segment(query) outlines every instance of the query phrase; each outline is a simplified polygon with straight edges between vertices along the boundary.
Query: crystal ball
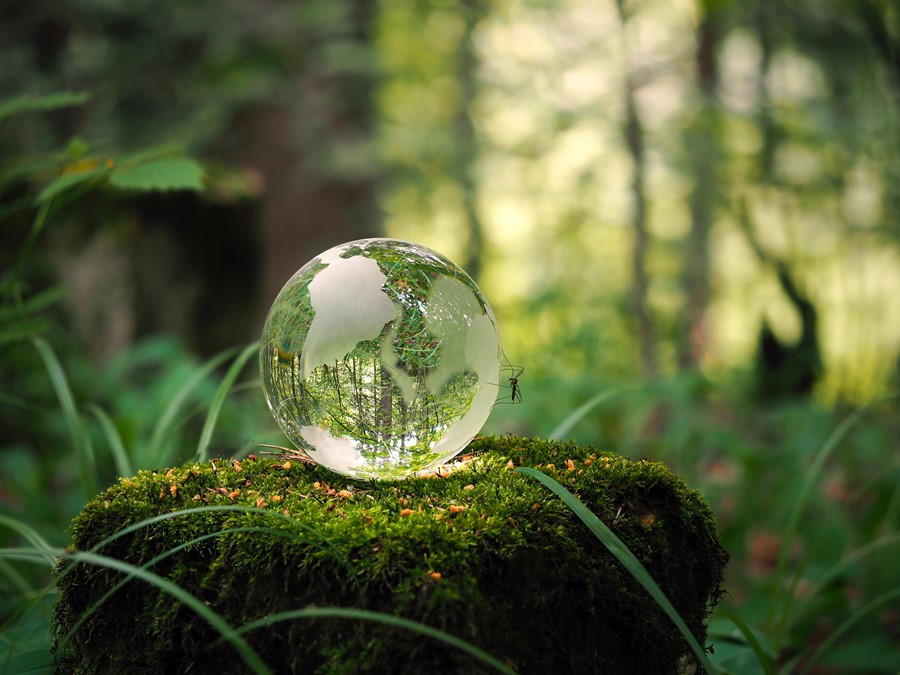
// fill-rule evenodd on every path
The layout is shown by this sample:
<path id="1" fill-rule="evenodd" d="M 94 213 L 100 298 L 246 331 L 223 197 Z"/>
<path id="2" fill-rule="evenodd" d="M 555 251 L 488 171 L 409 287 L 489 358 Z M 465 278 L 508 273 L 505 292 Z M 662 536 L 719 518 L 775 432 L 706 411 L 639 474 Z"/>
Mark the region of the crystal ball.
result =
<path id="1" fill-rule="evenodd" d="M 265 321 L 260 347 L 260 367 L 265 396 L 272 414 L 289 440 L 322 466 L 355 479 L 402 479 L 414 473 L 434 470 L 457 455 L 481 429 L 496 399 L 502 357 L 494 314 L 475 282 L 456 264 L 425 246 L 399 240 L 375 238 L 350 242 L 331 248 L 307 263 L 289 279 L 276 298 Z"/>

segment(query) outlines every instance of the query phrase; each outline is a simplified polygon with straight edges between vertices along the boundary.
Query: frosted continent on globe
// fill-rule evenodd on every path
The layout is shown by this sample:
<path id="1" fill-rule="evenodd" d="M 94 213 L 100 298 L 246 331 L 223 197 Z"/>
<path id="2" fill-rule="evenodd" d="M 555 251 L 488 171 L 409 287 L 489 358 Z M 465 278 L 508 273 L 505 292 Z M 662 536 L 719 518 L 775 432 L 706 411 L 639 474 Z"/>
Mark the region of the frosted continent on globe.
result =
<path id="1" fill-rule="evenodd" d="M 354 478 L 397 479 L 436 468 L 456 455 L 480 431 L 495 401 L 500 369 L 500 346 L 493 312 L 476 284 L 462 269 L 436 252 L 416 244 L 392 239 L 366 239 L 339 245 L 314 258 L 290 278 L 274 302 L 265 323 L 260 348 L 260 364 L 266 400 L 276 420 L 288 438 L 319 464 Z"/>

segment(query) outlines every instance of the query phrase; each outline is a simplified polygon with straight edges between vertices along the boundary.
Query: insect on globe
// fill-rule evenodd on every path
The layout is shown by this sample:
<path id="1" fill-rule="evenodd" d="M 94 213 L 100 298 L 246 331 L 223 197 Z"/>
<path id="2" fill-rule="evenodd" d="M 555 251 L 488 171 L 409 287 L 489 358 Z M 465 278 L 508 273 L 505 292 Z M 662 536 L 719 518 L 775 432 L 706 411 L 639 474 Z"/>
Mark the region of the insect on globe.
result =
<path id="1" fill-rule="evenodd" d="M 265 396 L 274 418 L 290 441 L 317 463 L 354 479 L 402 479 L 418 472 L 433 471 L 459 453 L 480 430 L 489 415 L 497 395 L 502 356 L 494 314 L 477 285 L 458 265 L 424 246 L 400 240 L 377 238 L 350 242 L 331 248 L 307 263 L 289 279 L 276 298 L 265 321 L 260 348 L 260 366 Z"/>

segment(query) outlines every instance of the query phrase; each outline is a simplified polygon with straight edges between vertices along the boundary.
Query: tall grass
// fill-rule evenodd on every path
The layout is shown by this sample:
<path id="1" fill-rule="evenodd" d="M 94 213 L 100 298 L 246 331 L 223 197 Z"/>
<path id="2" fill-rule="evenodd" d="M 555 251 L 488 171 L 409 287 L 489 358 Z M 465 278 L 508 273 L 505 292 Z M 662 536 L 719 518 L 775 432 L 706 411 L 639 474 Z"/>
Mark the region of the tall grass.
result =
<path id="1" fill-rule="evenodd" d="M 797 587 L 801 577 L 801 566 L 785 592 L 784 581 L 791 552 L 791 547 L 797 533 L 802 512 L 807 505 L 814 486 L 820 482 L 825 464 L 850 429 L 872 408 L 897 396 L 893 395 L 877 399 L 868 405 L 858 409 L 848 416 L 834 431 L 816 453 L 810 466 L 803 476 L 786 528 L 782 536 L 778 559 L 771 590 L 767 620 L 767 628 L 773 638 L 775 650 L 779 648 Z"/>
<path id="2" fill-rule="evenodd" d="M 351 608 L 328 607 L 300 609 L 268 616 L 235 629 L 221 616 L 196 597 L 168 579 L 150 571 L 151 567 L 184 549 L 211 538 L 239 532 L 251 532 L 288 538 L 330 550 L 341 564 L 349 566 L 349 562 L 319 533 L 304 523 L 272 511 L 239 506 L 207 506 L 158 515 L 135 523 L 107 537 L 88 551 L 76 551 L 51 547 L 30 526 L 5 516 L 0 516 L 0 523 L 20 533 L 32 545 L 0 549 L 0 561 L 21 561 L 54 567 L 59 559 L 73 563 L 62 570 L 60 577 L 72 572 L 74 564 L 88 564 L 122 572 L 125 576 L 87 609 L 59 642 L 58 648 L 64 650 L 71 637 L 81 624 L 115 593 L 133 580 L 143 581 L 159 589 L 190 609 L 212 626 L 221 636 L 210 648 L 225 642 L 231 645 L 243 659 L 250 670 L 258 675 L 271 675 L 271 671 L 260 656 L 241 636 L 249 631 L 290 619 L 335 617 L 351 620 L 373 622 L 414 632 L 446 643 L 467 653 L 500 672 L 509 675 L 514 672 L 502 662 L 466 641 L 422 623 L 387 614 Z M 201 512 L 232 511 L 259 514 L 286 521 L 312 535 L 312 540 L 286 530 L 264 527 L 231 527 L 196 537 L 171 548 L 140 566 L 96 553 L 116 539 L 161 521 Z M 32 673 L 53 672 L 53 660 L 49 651 L 40 650 L 39 654 L 25 653 L 28 663 L 16 657 L 16 641 L 8 640 L 3 673 L 23 673 L 25 666 Z"/>
<path id="3" fill-rule="evenodd" d="M 81 478 L 85 499 L 89 499 L 98 492 L 95 460 L 90 438 L 86 426 L 76 405 L 68 379 L 55 353 L 47 341 L 40 337 L 33 337 L 32 342 L 43 362 L 58 399 L 75 455 L 78 459 L 81 470 Z"/>
<path id="4" fill-rule="evenodd" d="M 173 443 L 167 444 L 166 440 L 175 427 L 177 421 L 192 393 L 199 385 L 207 379 L 214 370 L 231 357 L 235 350 L 228 350 L 210 359 L 193 373 L 189 379 L 183 384 L 171 399 L 155 427 L 145 454 L 141 459 L 143 466 L 155 461 L 159 466 L 166 466 L 171 463 L 175 451 Z"/>
<path id="5" fill-rule="evenodd" d="M 89 552 L 72 551 L 64 549 L 51 550 L 52 555 L 51 568 L 57 559 L 64 559 L 80 563 L 85 563 L 122 572 L 130 579 L 134 578 L 144 581 L 166 593 L 198 614 L 214 628 L 234 647 L 254 673 L 261 675 L 272 675 L 270 671 L 261 658 L 236 632 L 219 614 L 212 610 L 203 602 L 168 579 L 155 574 L 143 567 L 138 567 L 117 559 L 104 556 Z M 0 549 L 0 558 L 37 563 L 46 563 L 48 551 L 37 547 L 18 547 L 13 549 Z M 6 660 L 7 666 L 11 663 L 16 644 L 12 644 Z M 46 667 L 52 667 L 52 660 Z"/>
<path id="6" fill-rule="evenodd" d="M 234 361 L 225 375 L 215 393 L 201 433 L 194 459 L 198 462 L 206 462 L 210 442 L 220 413 L 227 397 L 234 385 L 240 373 L 249 359 L 258 355 L 259 342 L 255 342 L 244 348 Z"/>
<path id="7" fill-rule="evenodd" d="M 762 621 L 756 614 L 743 615 L 726 603 L 715 612 L 717 624 L 709 636 L 724 643 L 743 645 L 745 659 L 727 664 L 717 654 L 707 655 L 645 568 L 601 520 L 559 483 L 536 469 L 524 467 L 517 470 L 547 487 L 568 506 L 647 591 L 683 635 L 699 666 L 709 673 L 733 672 L 737 675 L 811 672 L 873 616 L 898 602 L 900 587 L 889 587 L 869 598 L 837 622 L 824 640 L 787 649 L 787 635 L 798 619 L 797 600 L 802 584 L 804 602 L 824 592 L 863 562 L 876 560 L 900 546 L 900 535 L 891 526 L 898 490 L 890 494 L 884 519 L 888 530 L 845 553 L 837 562 L 818 568 L 810 584 L 803 574 L 811 564 L 792 560 L 793 542 L 805 532 L 803 516 L 821 484 L 830 460 L 867 413 L 885 401 L 880 400 L 849 415 L 810 456 L 806 469 L 793 484 L 793 498 L 782 529 L 776 566 L 767 586 L 768 606 Z M 203 539 L 251 529 L 270 536 L 289 536 L 280 528 L 226 528 L 179 545 L 139 567 L 102 555 L 103 547 L 121 536 L 160 521 L 208 510 L 258 511 L 250 507 L 226 506 L 190 509 L 149 518 L 111 535 L 93 550 L 76 552 L 53 546 L 25 520 L 0 514 L 0 526 L 16 534 L 24 544 L 0 549 L 0 572 L 19 593 L 19 605 L 8 612 L 0 637 L 5 654 L 0 657 L 0 672 L 51 672 L 53 665 L 48 629 L 53 585 L 34 585 L 19 572 L 21 562 L 50 569 L 61 559 L 123 571 L 125 578 L 87 611 L 92 613 L 113 593 L 135 580 L 151 584 L 196 612 L 243 658 L 250 672 L 269 673 L 265 660 L 242 638 L 247 632 L 289 619 L 343 618 L 349 621 L 372 621 L 420 633 L 460 649 L 500 672 L 510 672 L 506 665 L 472 645 L 433 628 L 393 616 L 346 607 L 296 609 L 235 628 L 184 589 L 151 571 L 161 560 Z M 247 385 L 237 382 L 241 372 L 256 352 L 257 344 L 225 352 L 202 364 L 181 384 L 153 428 L 150 440 L 142 454 L 131 455 L 112 415 L 94 403 L 80 408 L 56 353 L 45 339 L 35 337 L 32 341 L 57 400 L 80 478 L 79 487 L 85 497 L 93 497 L 101 483 L 88 422 L 92 419 L 119 475 L 128 475 L 145 466 L 163 466 L 174 457 L 172 437 L 183 421 L 195 414 L 193 393 L 220 367 L 232 360 L 208 402 L 194 458 L 205 461 L 228 397 Z M 557 426 L 556 435 L 567 434 L 591 412 L 617 399 L 624 389 L 599 393 Z M 333 554 L 337 563 L 350 565 L 322 535 L 293 520 L 294 535 Z M 871 672 L 892 672 L 890 657 L 884 657 L 883 669 Z M 11 396 L 7 402 L 19 406 L 31 404 Z M 269 517 L 291 519 L 262 509 Z M 722 630 L 722 621 L 732 626 L 733 632 Z"/>

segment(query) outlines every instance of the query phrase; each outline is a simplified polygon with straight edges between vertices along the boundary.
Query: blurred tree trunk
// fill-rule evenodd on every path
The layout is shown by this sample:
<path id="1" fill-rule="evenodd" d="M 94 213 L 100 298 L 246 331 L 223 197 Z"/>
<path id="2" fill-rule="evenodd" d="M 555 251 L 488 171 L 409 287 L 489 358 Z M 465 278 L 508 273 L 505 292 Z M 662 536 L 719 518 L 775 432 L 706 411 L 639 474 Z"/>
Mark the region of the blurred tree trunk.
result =
<path id="1" fill-rule="evenodd" d="M 774 182 L 774 164 L 777 141 L 777 129 L 772 113 L 772 106 L 767 84 L 767 80 L 772 59 L 773 47 L 772 23 L 774 18 L 772 9 L 762 5 L 757 7 L 754 16 L 755 31 L 760 50 L 760 56 L 757 75 L 758 87 L 757 92 L 758 102 L 756 118 L 762 140 L 761 149 L 759 155 L 759 177 L 762 184 L 766 185 Z"/>
<path id="2" fill-rule="evenodd" d="M 647 229 L 647 217 L 645 179 L 646 169 L 644 131 L 635 100 L 636 85 L 628 61 L 628 49 L 624 34 L 627 18 L 623 1 L 619 0 L 617 4 L 623 35 L 623 40 L 626 57 L 626 70 L 623 92 L 626 115 L 624 127 L 624 135 L 632 163 L 632 178 L 631 185 L 633 217 L 632 221 L 633 239 L 631 263 L 632 273 L 631 304 L 635 319 L 642 373 L 647 380 L 654 380 L 658 377 L 659 369 L 656 351 L 656 337 L 648 301 L 648 276 L 646 268 L 649 237 Z"/>
<path id="3" fill-rule="evenodd" d="M 900 241 L 900 180 L 897 180 L 900 175 L 900 117 L 897 113 L 900 108 L 900 48 L 900 18 L 898 14 L 896 0 L 859 0 L 847 6 L 854 10 L 864 28 L 868 43 L 886 69 L 890 86 L 885 88 L 888 104 L 894 112 L 883 115 L 889 135 L 885 142 L 885 146 L 890 154 L 889 166 L 894 166 L 893 170 L 889 170 L 884 180 L 885 187 L 883 200 L 886 226 L 893 235 L 895 241 Z"/>
<path id="4" fill-rule="evenodd" d="M 473 279 L 478 280 L 482 265 L 483 229 L 477 206 L 478 196 L 474 174 L 478 150 L 477 136 L 471 116 L 471 108 L 477 92 L 477 61 L 472 38 L 474 29 L 485 11 L 482 0 L 460 0 L 459 11 L 464 21 L 464 30 L 458 50 L 457 75 L 459 98 L 455 122 L 457 145 L 455 168 L 462 195 L 467 228 L 467 245 L 464 258 L 460 263 Z"/>
<path id="5" fill-rule="evenodd" d="M 118 147 L 134 149 L 177 139 L 190 145 L 204 157 L 251 168 L 249 198 L 260 196 L 261 233 L 254 230 L 258 223 L 256 206 L 240 204 L 231 209 L 216 191 L 200 199 L 166 198 L 142 200 L 134 225 L 136 262 L 147 270 L 134 270 L 139 333 L 176 330 L 205 335 L 200 349 L 222 349 L 221 341 L 258 335 L 260 316 L 292 273 L 325 247 L 380 232 L 375 189 L 380 169 L 374 158 L 374 89 L 378 81 L 371 29 L 378 4 L 361 0 L 259 0 L 243 3 L 183 3 L 173 0 L 154 2 L 153 12 L 124 3 L 18 1 L 0 4 L 0 56 L 11 64 L 0 76 L 5 96 L 41 89 L 92 89 L 95 105 L 47 116 L 52 132 L 21 139 L 32 153 L 61 146 L 73 133 L 103 132 Z M 113 221 L 113 215 L 90 219 L 79 213 L 79 227 L 88 232 Z M 71 53 L 91 52 L 90 59 L 72 59 Z M 159 26 L 177 26 L 178 30 L 159 30 Z"/>
<path id="6" fill-rule="evenodd" d="M 683 248 L 683 282 L 685 302 L 678 342 L 678 359 L 681 369 L 691 369 L 697 365 L 704 353 L 706 340 L 705 320 L 711 294 L 710 236 L 718 194 L 716 175 L 719 156 L 719 137 L 720 115 L 717 102 L 718 78 L 718 50 L 721 37 L 720 15 L 714 0 L 700 0 L 701 15 L 697 33 L 697 48 L 695 62 L 697 84 L 701 97 L 699 118 L 687 131 L 687 139 L 695 185 L 690 200 L 691 225 Z"/>
<path id="7" fill-rule="evenodd" d="M 327 248 L 350 240 L 379 234 L 380 214 L 376 199 L 376 185 L 379 172 L 374 152 L 375 109 L 373 95 L 378 80 L 372 43 L 372 26 L 376 5 L 362 0 L 335 0 L 321 17 L 309 19 L 309 25 L 299 25 L 293 77 L 285 80 L 297 84 L 281 101 L 255 104 L 244 111 L 234 124 L 237 157 L 259 173 L 265 185 L 262 198 L 264 233 L 263 256 L 264 261 L 263 308 L 267 307 L 282 286 L 299 267 Z"/>
<path id="8" fill-rule="evenodd" d="M 631 187 L 632 191 L 634 239 L 632 249 L 632 281 L 631 300 L 637 326 L 641 367 L 645 377 L 650 380 L 656 380 L 659 371 L 656 349 L 656 337 L 648 301 L 648 277 L 646 266 L 649 237 L 647 229 L 647 216 L 645 186 L 645 176 L 646 170 L 643 127 L 636 106 L 633 79 L 628 75 L 625 82 L 626 112 L 625 135 L 633 164 L 633 171 Z"/>
<path id="9" fill-rule="evenodd" d="M 747 241 L 761 263 L 773 270 L 784 295 L 796 312 L 800 327 L 800 336 L 794 343 L 784 342 L 771 327 L 764 315 L 758 336 L 755 361 L 754 396 L 761 401 L 775 401 L 793 397 L 808 397 L 822 374 L 823 364 L 818 335 L 818 311 L 815 305 L 801 288 L 787 260 L 766 250 L 759 240 L 748 205 L 743 204 L 739 216 L 739 222 Z M 775 7 L 760 4 L 755 13 L 755 30 L 761 53 L 758 70 L 758 105 L 757 122 L 762 140 L 759 156 L 759 174 L 761 184 L 779 188 L 779 182 L 775 172 L 775 160 L 781 135 L 774 116 L 767 81 L 774 51 L 774 38 L 780 18 Z"/>
<path id="10" fill-rule="evenodd" d="M 858 0 L 847 6 L 854 10 L 864 28 L 870 44 L 887 69 L 892 87 L 891 92 L 892 97 L 896 100 L 900 99 L 900 33 L 896 30 L 899 20 L 897 16 L 895 0 Z M 892 18 L 894 22 L 894 31 L 889 24 Z"/>

